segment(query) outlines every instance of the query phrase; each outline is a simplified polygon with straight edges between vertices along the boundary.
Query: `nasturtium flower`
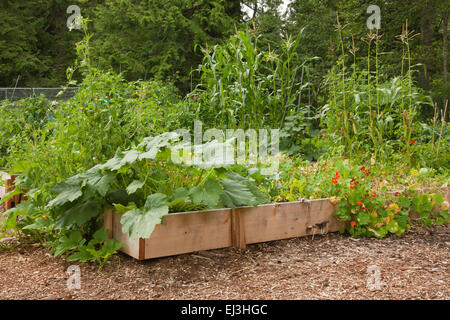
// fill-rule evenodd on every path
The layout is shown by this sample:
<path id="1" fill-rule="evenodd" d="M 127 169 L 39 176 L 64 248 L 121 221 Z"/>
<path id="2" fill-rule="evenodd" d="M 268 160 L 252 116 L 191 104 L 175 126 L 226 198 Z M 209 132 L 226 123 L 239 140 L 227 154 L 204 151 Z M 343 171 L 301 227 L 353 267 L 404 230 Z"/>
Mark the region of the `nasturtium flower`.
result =
<path id="1" fill-rule="evenodd" d="M 377 196 L 376 192 L 373 192 L 372 195 L 373 198 L 376 198 Z"/>
<path id="2" fill-rule="evenodd" d="M 332 182 L 333 184 L 337 184 L 338 183 L 337 178 L 333 177 L 332 178 Z"/>
<path id="3" fill-rule="evenodd" d="M 415 143 L 415 140 L 411 140 L 410 143 L 411 145 L 415 145 L 416 141 Z"/>
<path id="4" fill-rule="evenodd" d="M 351 221 L 350 225 L 353 227 L 357 224 L 356 223 L 355 221 Z"/>
<path id="5" fill-rule="evenodd" d="M 363 205 L 362 204 L 362 201 L 358 201 L 357 204 L 359 206 Z"/>

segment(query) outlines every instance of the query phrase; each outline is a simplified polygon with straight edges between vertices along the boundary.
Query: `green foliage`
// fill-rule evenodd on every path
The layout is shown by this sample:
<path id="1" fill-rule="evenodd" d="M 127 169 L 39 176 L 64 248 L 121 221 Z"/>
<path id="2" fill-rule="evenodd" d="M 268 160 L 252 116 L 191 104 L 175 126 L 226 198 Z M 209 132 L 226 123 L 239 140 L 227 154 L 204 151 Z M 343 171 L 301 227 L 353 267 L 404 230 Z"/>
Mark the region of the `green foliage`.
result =
<path id="1" fill-rule="evenodd" d="M 96 231 L 88 243 L 93 230 L 98 230 L 98 226 L 102 219 L 104 206 L 114 206 L 119 212 L 124 213 L 121 219 L 123 232 L 129 233 L 131 238 L 149 238 L 156 225 L 161 223 L 161 219 L 170 212 L 181 210 L 194 210 L 209 209 L 226 206 L 232 208 L 242 205 L 257 205 L 268 201 L 267 197 L 248 179 L 229 169 L 190 165 L 182 166 L 171 161 L 172 148 L 176 148 L 179 138 L 177 134 L 167 133 L 153 137 L 145 138 L 141 144 L 124 152 L 117 152 L 114 157 L 105 162 L 54 185 L 49 191 L 44 188 L 32 191 L 29 200 L 6 212 L 9 217 L 5 230 L 20 228 L 24 230 L 33 231 L 46 235 L 48 244 L 55 252 L 55 256 L 70 251 L 69 261 L 80 260 L 90 260 L 102 263 L 120 247 L 119 243 L 106 239 L 105 231 Z M 16 218 L 21 215 L 22 227 L 16 225 Z"/>
<path id="2" fill-rule="evenodd" d="M 329 99 L 322 112 L 327 115 L 322 119 L 328 130 L 328 136 L 332 142 L 343 146 L 345 154 L 354 156 L 371 155 L 375 160 L 379 158 L 385 161 L 389 161 L 393 154 L 402 152 L 405 156 L 405 160 L 412 166 L 416 158 L 415 146 L 417 138 L 421 136 L 422 127 L 418 121 L 418 115 L 422 109 L 433 108 L 433 102 L 431 98 L 425 95 L 421 89 L 417 88 L 413 81 L 414 68 L 411 64 L 409 41 L 411 36 L 406 28 L 402 36 L 405 51 L 403 59 L 408 63 L 406 72 L 399 77 L 382 81 L 383 77 L 379 69 L 379 55 L 380 35 L 371 33 L 364 39 L 367 43 L 369 48 L 368 55 L 366 59 L 367 67 L 366 71 L 360 71 L 357 66 L 356 47 L 354 41 L 350 51 L 353 57 L 353 64 L 351 68 L 347 68 L 346 61 L 347 56 L 344 50 L 344 44 L 341 39 L 340 45 L 342 54 L 335 68 L 331 69 L 330 74 L 327 79 L 327 86 L 329 93 Z M 343 28 L 338 19 L 337 31 L 342 36 Z M 375 57 L 371 56 L 373 48 L 375 47 Z"/>
<path id="3" fill-rule="evenodd" d="M 380 192 L 376 192 L 372 189 L 371 176 L 371 172 L 364 168 L 357 170 L 342 166 L 342 170 L 336 173 L 336 178 L 335 185 L 338 190 L 339 200 L 335 213 L 341 221 L 346 221 L 346 230 L 353 236 L 364 236 L 382 238 L 391 233 L 399 235 L 403 234 L 408 228 L 408 213 L 400 210 L 399 206 L 394 203 L 387 206 L 387 195 L 385 189 Z"/>
<path id="4" fill-rule="evenodd" d="M 216 179 L 208 178 L 202 186 L 196 186 L 190 190 L 190 194 L 194 203 L 198 205 L 202 203 L 206 204 L 208 207 L 213 208 L 217 206 L 219 202 L 222 191 L 220 185 Z"/>
<path id="5" fill-rule="evenodd" d="M 433 224 L 440 225 L 450 222 L 450 218 L 448 212 L 448 203 L 444 203 L 444 199 L 442 194 L 436 193 L 431 193 L 427 194 L 422 194 L 415 197 L 412 201 L 412 209 L 414 212 L 419 214 L 419 218 L 424 225 L 428 226 Z"/>
<path id="6" fill-rule="evenodd" d="M 424 89 L 430 86 L 428 76 L 414 63 L 424 59 L 427 68 L 439 63 L 426 55 L 436 55 L 439 42 L 434 36 L 429 46 L 429 30 L 435 23 L 428 6 L 418 2 L 411 6 L 408 15 L 415 16 L 420 8 L 427 16 L 412 24 L 426 31 L 419 47 L 406 27 L 399 38 L 403 46 L 393 47 L 392 42 L 401 25 L 393 12 L 382 14 L 389 27 L 382 42 L 379 34 L 370 34 L 363 38 L 369 44 L 360 49 L 357 39 L 348 50 L 346 43 L 365 34 L 365 1 L 293 1 L 289 17 L 273 11 L 282 3 L 278 0 L 266 0 L 257 9 L 254 22 L 243 31 L 239 31 L 240 1 L 193 1 L 189 0 L 145 1 L 80 1 L 84 9 L 95 7 L 92 15 L 96 32 L 94 37 L 87 32 L 87 20 L 83 24 L 84 39 L 77 44 L 74 54 L 57 51 L 80 35 L 79 31 L 68 37 L 55 27 L 63 24 L 43 16 L 33 20 L 30 11 L 42 14 L 41 0 L 1 4 L 11 15 L 0 13 L 7 27 L 2 30 L 7 40 L 0 40 L 1 81 L 9 84 L 17 72 L 29 71 L 24 81 L 48 83 L 60 78 L 60 69 L 75 58 L 73 66 L 67 69 L 67 86 L 80 85 L 77 95 L 68 101 L 50 103 L 43 97 L 0 103 L 0 164 L 13 173 L 20 173 L 15 190 L 3 197 L 2 202 L 24 191 L 29 199 L 7 212 L 2 232 L 12 232 L 44 243 L 57 256 L 64 256 L 70 261 L 94 261 L 102 265 L 123 245 L 108 237 L 108 231 L 102 228 L 104 207 L 113 207 L 122 217 L 123 230 L 132 238 L 149 238 L 156 227 L 171 213 L 250 205 L 255 206 L 262 203 L 330 197 L 339 218 L 346 223 L 346 230 L 354 236 L 384 236 L 405 233 L 415 216 L 426 225 L 449 223 L 448 204 L 439 193 L 416 194 L 413 190 L 419 187 L 448 185 L 449 141 L 446 114 L 436 107 L 433 122 L 423 120 L 435 104 Z M 177 164 L 172 159 L 174 151 L 180 153 L 179 135 L 167 132 L 190 127 L 196 119 L 202 120 L 205 127 L 254 129 L 271 127 L 281 129 L 281 149 L 289 155 L 272 155 L 280 159 L 280 170 L 271 176 L 261 175 L 261 165 L 225 167 L 193 163 Z M 429 73 L 435 97 L 445 98 L 445 84 L 438 81 L 439 69 Z M 61 0 L 46 3 L 42 8 L 64 9 L 67 3 Z M 28 30 L 49 27 L 51 38 Z M 183 101 L 173 82 L 184 91 L 196 87 Z M 200 147 L 207 151 L 224 143 L 215 141 Z M 26 18 L 11 27 L 21 9 Z M 398 186 L 408 191 L 393 195 L 388 193 Z M 49 50 L 59 52 L 57 61 L 51 62 Z M 345 9 L 334 27 L 336 9 Z M 360 166 L 361 160 L 371 164 L 371 170 Z M 160 80 L 128 82 L 139 78 Z M 199 63 L 198 73 L 189 73 Z M 356 58 L 358 49 L 365 58 Z M 18 32 L 17 38 L 11 38 L 11 33 Z M 358 22 L 345 27 L 345 22 Z M 21 33 L 29 32 L 30 40 Z M 383 7 L 394 4 L 384 1 Z"/>
<path id="7" fill-rule="evenodd" d="M 326 142 L 321 135 L 320 130 L 316 125 L 317 116 L 312 115 L 310 108 L 302 108 L 294 114 L 287 117 L 285 124 L 280 133 L 280 149 L 286 152 L 291 156 L 300 155 L 306 160 L 312 161 L 317 160 L 321 155 L 327 151 L 327 147 Z"/>
<path id="8" fill-rule="evenodd" d="M 370 178 L 371 172 L 364 168 L 358 171 L 350 169 L 346 166 L 342 166 L 340 171 L 336 172 L 336 186 L 338 197 L 337 208 L 335 212 L 339 219 L 346 222 L 346 230 L 353 236 L 364 236 L 382 238 L 386 236 L 390 233 L 401 235 L 410 228 L 410 222 L 412 219 L 412 213 L 418 213 L 422 223 L 427 226 L 434 224 L 439 225 L 450 222 L 448 212 L 448 204 L 444 204 L 443 196 L 439 193 L 430 193 L 418 195 L 413 191 L 407 191 L 404 195 L 397 192 L 394 194 L 388 194 L 385 187 L 378 192 L 374 191 Z"/>
<path id="9" fill-rule="evenodd" d="M 124 244 L 119 242 L 114 239 L 108 239 L 108 231 L 103 229 L 99 229 L 94 233 L 92 238 L 87 245 L 84 245 L 85 242 L 84 239 L 80 239 L 78 234 L 74 237 L 72 232 L 71 234 L 69 242 L 62 245 L 64 251 L 72 250 L 76 248 L 78 252 L 71 254 L 67 259 L 67 261 L 93 261 L 97 262 L 100 266 L 104 265 L 111 255 L 115 254 Z"/>
<path id="10" fill-rule="evenodd" d="M 155 193 L 147 197 L 144 207 L 141 209 L 136 208 L 129 211 L 124 214 L 121 219 L 122 228 L 123 232 L 128 232 L 131 239 L 144 238 L 149 238 L 155 226 L 161 223 L 161 219 L 169 213 L 169 204 L 167 200 L 167 196 L 159 193 Z"/>
<path id="11" fill-rule="evenodd" d="M 78 70 L 84 75 L 84 80 L 79 84 L 80 88 L 71 100 L 51 104 L 53 108 L 49 110 L 43 101 L 35 105 L 41 108 L 41 112 L 36 112 L 36 107 L 31 106 L 21 117 L 28 117 L 22 121 L 25 128 L 32 126 L 28 135 L 26 130 L 17 134 L 19 123 L 12 122 L 6 126 L 5 133 L 17 140 L 23 136 L 33 136 L 27 139 L 21 139 L 19 143 L 8 143 L 8 155 L 6 159 L 10 171 L 23 174 L 26 179 L 26 185 L 28 189 L 40 187 L 44 184 L 49 186 L 106 160 L 113 156 L 118 148 L 125 149 L 137 143 L 142 137 L 162 132 L 172 125 L 172 116 L 177 110 L 176 103 L 180 100 L 173 85 L 153 81 L 129 83 L 120 75 L 109 72 L 104 72 L 91 67 L 91 58 L 89 54 L 89 42 L 90 36 L 85 28 L 86 37 L 77 45 L 78 57 L 74 66 L 68 69 L 69 84 L 78 84 L 72 78 L 74 72 Z M 39 126 L 37 131 L 35 122 L 30 121 L 30 113 L 39 119 Z M 4 120 L 14 119 L 17 112 Z M 22 118 L 17 117 L 17 122 Z M 50 116 L 52 121 L 47 121 Z M 86 22 L 82 25 L 86 28 Z"/>
<path id="12" fill-rule="evenodd" d="M 299 111 L 301 90 L 307 87 L 301 76 L 309 59 L 298 65 L 293 65 L 296 49 L 300 44 L 300 36 L 296 39 L 289 37 L 284 40 L 279 54 L 269 50 L 260 50 L 258 46 L 258 37 L 248 32 L 240 32 L 221 45 L 211 48 L 202 48 L 204 55 L 203 63 L 197 71 L 201 74 L 201 82 L 196 89 L 190 94 L 189 108 L 195 110 L 198 118 L 208 127 L 227 128 L 257 129 L 267 127 L 282 128 L 289 113 Z"/>
<path id="13" fill-rule="evenodd" d="M 0 21 L 2 21 L 2 27 L 0 31 L 0 87 L 14 87 L 18 79 L 18 87 L 51 87 L 60 86 L 65 80 L 65 70 L 75 60 L 75 51 L 71 49 L 74 43 L 83 37 L 78 31 L 69 32 L 66 26 L 67 15 L 66 10 L 71 5 L 79 5 L 83 10 L 82 14 L 86 15 L 98 1 L 72 0 L 58 0 L 54 1 L 36 0 L 29 1 L 1 1 L 0 6 Z"/>
<path id="14" fill-rule="evenodd" d="M 149 0 L 145 1 L 125 0 L 111 0 L 97 7 L 93 19 L 96 36 L 94 40 L 93 53 L 102 68 L 112 68 L 117 72 L 123 72 L 128 79 L 145 79 L 153 77 L 164 80 L 169 79 L 174 82 L 184 91 L 190 90 L 191 80 L 189 76 L 190 70 L 201 62 L 201 55 L 193 49 L 195 45 L 215 44 L 232 32 L 239 19 L 240 14 L 239 1 L 213 1 L 173 0 L 169 1 Z"/>
<path id="15" fill-rule="evenodd" d="M 7 101 L 7 100 L 0 102 L 0 168 L 6 166 L 6 159 L 8 155 L 14 152 L 14 146 L 33 142 L 40 139 L 42 135 L 41 130 L 46 126 L 48 122 L 54 120 L 54 110 L 50 102 L 45 98 L 41 96 L 36 98 L 29 98 L 14 102 Z"/>

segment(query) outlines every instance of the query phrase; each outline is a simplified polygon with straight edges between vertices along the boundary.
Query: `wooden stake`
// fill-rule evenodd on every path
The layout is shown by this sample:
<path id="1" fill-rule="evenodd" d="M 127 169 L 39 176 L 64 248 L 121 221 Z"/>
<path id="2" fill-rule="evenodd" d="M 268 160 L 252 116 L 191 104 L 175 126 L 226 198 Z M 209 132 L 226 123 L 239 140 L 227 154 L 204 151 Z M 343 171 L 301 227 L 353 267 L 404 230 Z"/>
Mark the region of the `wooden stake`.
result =
<path id="1" fill-rule="evenodd" d="M 104 217 L 104 229 L 107 230 L 108 230 L 108 238 L 111 239 L 113 238 L 113 224 L 114 226 L 113 215 L 114 213 L 112 209 L 107 209 L 109 210 L 105 210 Z"/>
<path id="2" fill-rule="evenodd" d="M 232 240 L 233 247 L 243 250 L 247 249 L 246 248 L 245 231 L 244 226 L 244 222 L 240 213 L 239 210 L 233 209 L 232 212 L 232 222 L 231 226 Z"/>

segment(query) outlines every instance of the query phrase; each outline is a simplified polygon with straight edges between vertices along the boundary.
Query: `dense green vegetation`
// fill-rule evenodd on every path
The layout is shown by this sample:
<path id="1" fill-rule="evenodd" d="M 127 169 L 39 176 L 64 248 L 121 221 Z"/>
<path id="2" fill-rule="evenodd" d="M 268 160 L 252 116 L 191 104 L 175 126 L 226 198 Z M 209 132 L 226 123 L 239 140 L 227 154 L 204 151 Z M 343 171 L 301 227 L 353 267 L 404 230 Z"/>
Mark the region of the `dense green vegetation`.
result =
<path id="1" fill-rule="evenodd" d="M 448 223 L 448 204 L 439 193 L 439 188 L 448 186 L 450 163 L 450 142 L 444 56 L 443 28 L 447 13 L 441 2 L 407 2 L 409 7 L 379 0 L 384 24 L 380 32 L 368 31 L 365 23 L 367 3 L 363 1 L 292 1 L 289 16 L 275 10 L 282 1 L 244 2 L 256 10 L 252 20 L 245 23 L 240 1 L 113 1 L 78 2 L 90 18 L 82 21 L 82 30 L 60 33 L 58 20 L 45 24 L 54 12 L 65 12 L 65 1 L 46 2 L 46 6 L 39 7 L 40 1 L 2 3 L 9 14 L 7 22 L 17 14 L 32 15 L 35 10 L 41 12 L 41 18 L 27 20 L 36 37 L 23 36 L 1 39 L 0 48 L 10 48 L 0 54 L 0 80 L 6 84 L 15 81 L 18 70 L 24 73 L 20 85 L 47 84 L 79 85 L 80 89 L 71 100 L 52 102 L 42 97 L 0 102 L 0 166 L 10 173 L 17 173 L 16 189 L 2 198 L 3 202 L 20 192 L 25 192 L 28 199 L 7 212 L 2 232 L 15 232 L 23 239 L 42 242 L 58 256 L 64 254 L 71 260 L 90 260 L 104 263 L 121 245 L 114 240 L 108 240 L 102 226 L 103 208 L 108 206 L 123 214 L 122 229 L 133 237 L 149 237 L 154 227 L 168 214 L 175 212 L 330 197 L 339 218 L 346 223 L 346 231 L 355 236 L 385 237 L 388 233 L 401 235 L 411 227 L 413 213 L 426 225 Z M 280 129 L 280 151 L 256 163 L 214 164 L 196 161 L 197 153 L 190 158 L 176 130 L 181 129 L 191 138 L 196 121 L 201 121 L 204 129 Z M 215 139 L 199 142 L 205 153 L 235 141 Z M 263 160 L 279 162 L 279 169 L 266 175 Z M 41 49 L 45 37 L 58 41 Z M 416 193 L 422 187 L 432 188 L 426 195 Z M 414 36 L 413 27 L 422 30 L 423 36 Z M 65 45 L 68 54 L 54 54 Z M 179 164 L 173 155 L 188 160 Z M 43 7 L 53 12 L 47 16 L 42 13 Z M 25 26 L 14 30 L 25 35 Z"/>
<path id="2" fill-rule="evenodd" d="M 406 1 L 380 0 L 373 1 L 361 0 L 292 0 L 289 6 L 289 15 L 285 16 L 276 10 L 282 4 L 281 0 L 210 1 L 176 0 L 155 1 L 117 0 L 76 1 L 58 0 L 49 1 L 32 0 L 28 1 L 5 1 L 0 4 L 0 87 L 13 87 L 20 75 L 18 86 L 61 86 L 65 79 L 65 70 L 75 59 L 74 43 L 84 36 L 77 30 L 68 31 L 66 21 L 70 15 L 65 12 L 70 5 L 79 5 L 82 16 L 91 18 L 93 35 L 92 50 L 98 68 L 111 68 L 116 72 L 123 72 L 127 80 L 156 78 L 174 81 L 184 94 L 191 90 L 190 70 L 196 69 L 202 58 L 201 51 L 193 49 L 195 45 L 212 46 L 223 41 L 236 30 L 248 25 L 255 28 L 263 37 L 263 46 L 271 45 L 276 51 L 281 44 L 281 38 L 289 34 L 295 39 L 304 27 L 302 46 L 297 49 L 300 57 L 320 57 L 311 75 L 316 91 L 320 90 L 319 85 L 336 58 L 338 42 L 335 32 L 336 12 L 340 12 L 341 23 L 347 26 L 342 33 L 347 49 L 353 36 L 364 57 L 368 50 L 360 45 L 360 39 L 367 34 L 366 21 L 369 15 L 365 12 L 369 5 L 377 5 L 381 7 L 383 40 L 379 51 L 387 53 L 380 57 L 383 74 L 389 76 L 400 73 L 402 49 L 395 41 L 395 36 L 401 33 L 402 25 L 408 20 L 410 30 L 419 34 L 410 45 L 413 49 L 413 64 L 422 64 L 416 76 L 419 87 L 432 92 L 433 97 L 441 108 L 448 89 L 444 74 L 449 71 L 443 66 L 448 58 L 444 53 L 444 31 L 447 27 L 449 0 Z M 247 6 L 256 9 L 256 13 L 248 18 L 244 10 Z"/>

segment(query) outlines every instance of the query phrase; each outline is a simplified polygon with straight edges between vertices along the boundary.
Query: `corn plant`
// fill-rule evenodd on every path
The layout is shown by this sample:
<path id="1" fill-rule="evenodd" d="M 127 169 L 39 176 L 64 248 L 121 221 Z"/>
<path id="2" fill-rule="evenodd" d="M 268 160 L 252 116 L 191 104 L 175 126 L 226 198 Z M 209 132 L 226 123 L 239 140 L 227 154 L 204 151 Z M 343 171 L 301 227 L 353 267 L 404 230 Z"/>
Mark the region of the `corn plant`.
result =
<path id="1" fill-rule="evenodd" d="M 218 45 L 211 49 L 207 47 L 202 49 L 204 55 L 203 64 L 196 70 L 201 73 L 201 82 L 189 96 L 189 107 L 194 109 L 198 118 L 211 127 L 228 128 L 252 128 L 256 129 L 264 127 L 282 128 L 288 115 L 300 107 L 302 90 L 307 87 L 309 83 L 303 83 L 303 77 L 306 68 L 311 59 L 298 63 L 296 51 L 300 43 L 301 34 L 295 39 L 289 36 L 283 40 L 280 52 L 271 51 L 270 45 L 268 51 L 261 51 L 258 47 L 259 37 L 249 32 L 239 32 L 223 45 Z"/>
<path id="2" fill-rule="evenodd" d="M 323 123 L 328 127 L 328 135 L 334 144 L 342 147 L 345 156 L 370 156 L 374 161 L 378 159 L 389 160 L 392 155 L 401 152 L 411 167 L 415 155 L 414 148 L 416 140 L 420 133 L 421 127 L 417 121 L 418 111 L 422 108 L 433 106 L 431 98 L 423 94 L 421 90 L 416 87 L 413 80 L 414 67 L 411 62 L 411 55 L 409 42 L 415 35 L 409 31 L 406 24 L 400 37 L 405 53 L 402 61 L 403 67 L 401 76 L 385 80 L 379 69 L 379 47 L 382 35 L 370 32 L 363 40 L 368 47 L 368 53 L 366 59 L 367 70 L 361 70 L 358 66 L 356 53 L 359 49 L 354 39 L 349 50 L 353 60 L 351 72 L 347 71 L 346 63 L 348 57 L 344 49 L 342 32 L 345 27 L 340 24 L 338 16 L 336 28 L 338 35 L 341 56 L 327 78 L 325 83 L 329 94 L 328 102 L 323 109 L 324 116 Z M 373 51 L 375 51 L 375 64 L 373 60 Z"/>

